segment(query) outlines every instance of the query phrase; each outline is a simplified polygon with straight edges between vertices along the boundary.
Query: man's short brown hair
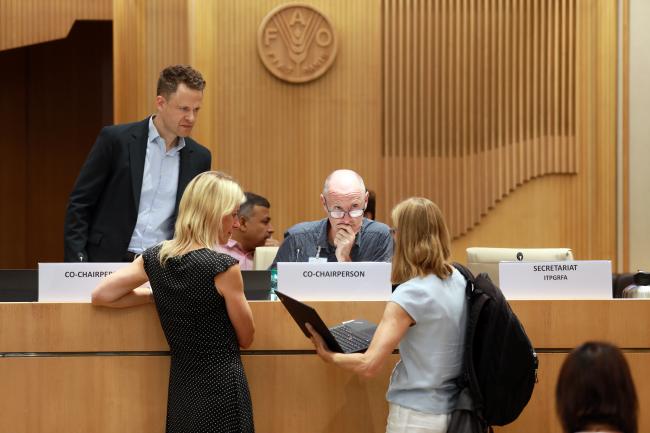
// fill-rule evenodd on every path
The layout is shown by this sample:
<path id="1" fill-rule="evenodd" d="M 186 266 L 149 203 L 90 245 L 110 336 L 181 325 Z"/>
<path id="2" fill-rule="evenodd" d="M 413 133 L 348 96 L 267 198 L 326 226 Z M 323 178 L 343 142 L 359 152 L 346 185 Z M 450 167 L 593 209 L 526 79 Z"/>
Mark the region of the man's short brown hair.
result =
<path id="1" fill-rule="evenodd" d="M 157 94 L 166 98 L 176 91 L 179 84 L 181 83 L 185 84 L 188 88 L 195 90 L 203 91 L 205 87 L 206 83 L 200 72 L 188 65 L 174 65 L 166 68 L 161 71 L 157 85 Z"/>

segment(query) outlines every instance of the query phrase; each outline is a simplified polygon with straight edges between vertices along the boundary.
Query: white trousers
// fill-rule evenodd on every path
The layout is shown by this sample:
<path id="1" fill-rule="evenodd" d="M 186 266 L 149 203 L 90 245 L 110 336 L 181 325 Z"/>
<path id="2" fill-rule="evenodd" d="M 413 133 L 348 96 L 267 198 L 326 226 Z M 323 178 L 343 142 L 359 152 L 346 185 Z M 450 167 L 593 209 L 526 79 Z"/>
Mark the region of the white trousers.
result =
<path id="1" fill-rule="evenodd" d="M 410 409 L 393 403 L 389 403 L 389 411 L 387 423 L 386 433 L 446 433 L 448 424 L 450 419 L 451 414 L 438 415 L 425 413 Z"/>

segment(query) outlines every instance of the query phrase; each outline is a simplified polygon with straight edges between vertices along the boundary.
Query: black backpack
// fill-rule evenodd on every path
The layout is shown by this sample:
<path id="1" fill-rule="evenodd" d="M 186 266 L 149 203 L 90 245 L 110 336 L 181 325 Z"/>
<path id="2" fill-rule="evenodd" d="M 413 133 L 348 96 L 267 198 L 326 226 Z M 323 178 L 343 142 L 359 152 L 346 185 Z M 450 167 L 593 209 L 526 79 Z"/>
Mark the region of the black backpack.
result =
<path id="1" fill-rule="evenodd" d="M 466 295 L 468 302 L 466 335 L 463 362 L 463 373 L 460 378 L 461 400 L 469 395 L 473 404 L 473 415 L 481 426 L 480 431 L 490 430 L 492 425 L 502 426 L 512 422 L 519 416 L 530 399 L 537 377 L 538 359 L 533 347 L 523 327 L 506 300 L 501 291 L 490 279 L 488 275 L 483 273 L 475 277 L 464 266 L 454 263 L 454 267 L 467 279 Z"/>

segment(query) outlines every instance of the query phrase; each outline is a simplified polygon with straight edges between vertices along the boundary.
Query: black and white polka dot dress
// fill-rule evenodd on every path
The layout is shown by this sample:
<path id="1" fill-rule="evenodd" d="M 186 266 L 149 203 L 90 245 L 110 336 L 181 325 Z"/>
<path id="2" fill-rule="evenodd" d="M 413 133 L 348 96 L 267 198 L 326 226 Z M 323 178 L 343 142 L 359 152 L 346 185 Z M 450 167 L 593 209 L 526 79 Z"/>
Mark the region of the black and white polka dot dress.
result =
<path id="1" fill-rule="evenodd" d="M 241 360 L 238 342 L 235 331 L 227 313 L 225 301 L 215 288 L 214 277 L 238 262 L 230 256 L 207 249 L 194 250 L 184 255 L 168 259 L 164 268 L 160 264 L 158 257 L 160 245 L 147 250 L 143 255 L 146 273 L 149 277 L 162 327 L 170 347 L 171 356 L 166 429 L 166 433 L 217 433 L 254 432 L 252 408 L 248 385 Z"/>

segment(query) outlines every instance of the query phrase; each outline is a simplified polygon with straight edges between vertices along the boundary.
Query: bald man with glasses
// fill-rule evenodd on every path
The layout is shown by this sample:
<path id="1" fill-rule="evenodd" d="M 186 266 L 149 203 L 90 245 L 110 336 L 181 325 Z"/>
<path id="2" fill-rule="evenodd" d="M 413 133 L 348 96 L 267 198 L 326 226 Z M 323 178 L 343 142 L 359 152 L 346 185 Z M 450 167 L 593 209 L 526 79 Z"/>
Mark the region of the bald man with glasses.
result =
<path id="1" fill-rule="evenodd" d="M 317 221 L 300 223 L 290 228 L 285 234 L 285 238 L 271 267 L 275 268 L 278 262 L 346 262 L 350 261 L 357 262 L 365 261 L 382 262 L 391 262 L 393 243 L 389 228 L 384 224 L 364 218 L 364 212 L 367 204 L 368 196 L 362 177 L 352 170 L 336 170 L 327 177 L 320 199 L 327 218 Z"/>

